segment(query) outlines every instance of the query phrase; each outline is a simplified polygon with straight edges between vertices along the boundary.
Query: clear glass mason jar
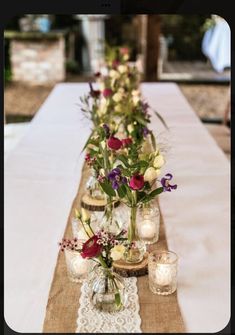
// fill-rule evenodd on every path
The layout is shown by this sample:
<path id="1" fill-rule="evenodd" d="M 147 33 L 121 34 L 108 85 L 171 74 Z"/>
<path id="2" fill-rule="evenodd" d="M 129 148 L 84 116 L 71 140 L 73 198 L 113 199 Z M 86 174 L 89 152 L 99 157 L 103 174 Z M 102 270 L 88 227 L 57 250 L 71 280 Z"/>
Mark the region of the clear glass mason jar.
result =
<path id="1" fill-rule="evenodd" d="M 97 179 L 96 171 L 93 168 L 91 171 L 91 174 L 86 184 L 86 190 L 90 197 L 94 199 L 101 200 L 105 200 L 106 197 L 104 193 L 101 189 L 99 183 Z"/>
<path id="2" fill-rule="evenodd" d="M 147 244 L 152 244 L 157 242 L 159 238 L 160 218 L 160 214 L 159 209 L 156 203 L 152 204 L 151 203 L 146 205 L 145 205 L 138 209 L 137 218 L 137 222 L 136 227 L 139 238 Z"/>
<path id="3" fill-rule="evenodd" d="M 92 274 L 90 274 L 89 282 L 90 294 L 90 298 L 92 303 L 95 308 L 101 311 L 110 312 L 115 312 L 119 311 L 123 309 L 125 305 L 125 298 L 126 300 L 125 289 L 124 278 L 114 272 L 112 268 L 105 268 L 98 265 L 93 269 Z"/>

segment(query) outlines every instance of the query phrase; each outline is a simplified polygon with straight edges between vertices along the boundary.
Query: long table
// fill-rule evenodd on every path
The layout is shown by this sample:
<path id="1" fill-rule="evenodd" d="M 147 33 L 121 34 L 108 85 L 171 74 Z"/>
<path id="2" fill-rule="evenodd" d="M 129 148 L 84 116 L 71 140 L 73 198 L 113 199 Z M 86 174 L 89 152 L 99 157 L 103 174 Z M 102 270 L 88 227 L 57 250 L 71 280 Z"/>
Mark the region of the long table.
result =
<path id="1" fill-rule="evenodd" d="M 5 247 L 4 263 L 5 271 L 5 320 L 12 329 L 19 332 L 41 332 L 45 315 L 47 301 L 58 253 L 57 242 L 61 239 L 80 180 L 84 157 L 81 151 L 90 132 L 91 124 L 82 114 L 79 107 L 79 97 L 87 92 L 88 84 L 64 83 L 57 84 L 34 118 L 26 134 L 6 159 L 4 176 L 5 186 L 5 227 L 4 231 Z M 179 257 L 178 290 L 178 300 L 187 332 L 217 332 L 226 326 L 230 317 L 230 166 L 226 157 L 200 121 L 176 85 L 172 83 L 142 83 L 141 88 L 143 95 L 152 107 L 163 116 L 170 128 L 167 132 L 153 112 L 151 127 L 159 137 L 159 144 L 166 153 L 167 161 L 163 172 L 172 172 L 179 189 L 175 192 L 163 194 L 159 197 L 169 249 L 176 252 Z"/>

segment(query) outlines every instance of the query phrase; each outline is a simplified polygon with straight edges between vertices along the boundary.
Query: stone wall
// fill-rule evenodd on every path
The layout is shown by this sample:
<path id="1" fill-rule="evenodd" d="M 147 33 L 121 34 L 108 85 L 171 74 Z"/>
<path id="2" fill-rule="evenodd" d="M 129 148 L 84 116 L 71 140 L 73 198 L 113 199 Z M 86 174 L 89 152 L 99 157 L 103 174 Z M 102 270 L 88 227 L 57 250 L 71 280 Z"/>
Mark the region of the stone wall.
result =
<path id="1" fill-rule="evenodd" d="M 44 84 L 50 84 L 65 80 L 65 44 L 64 37 L 60 37 L 56 39 L 40 39 L 36 40 L 20 39 L 12 39 L 10 45 L 11 68 L 12 70 L 13 81 L 20 81 L 31 85 Z"/>

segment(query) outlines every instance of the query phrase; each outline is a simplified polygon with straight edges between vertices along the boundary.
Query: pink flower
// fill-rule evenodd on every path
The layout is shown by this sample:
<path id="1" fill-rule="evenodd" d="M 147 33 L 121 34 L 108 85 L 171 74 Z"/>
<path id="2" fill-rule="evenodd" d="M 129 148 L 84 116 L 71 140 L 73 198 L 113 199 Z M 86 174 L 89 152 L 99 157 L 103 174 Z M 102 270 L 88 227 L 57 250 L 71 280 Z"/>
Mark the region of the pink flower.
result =
<path id="1" fill-rule="evenodd" d="M 132 143 L 132 139 L 131 138 L 127 138 L 122 140 L 122 145 L 125 147 L 127 147 L 131 145 Z"/>
<path id="2" fill-rule="evenodd" d="M 115 137 L 111 137 L 109 138 L 107 143 L 109 148 L 115 150 L 119 150 L 122 146 L 122 141 Z"/>
<path id="3" fill-rule="evenodd" d="M 129 54 L 129 48 L 125 47 L 121 47 L 123 48 L 120 48 L 120 52 L 122 55 Z"/>
<path id="4" fill-rule="evenodd" d="M 105 98 L 106 98 L 111 96 L 113 92 L 112 89 L 108 88 L 107 88 L 105 89 L 104 89 L 102 93 Z"/>
<path id="5" fill-rule="evenodd" d="M 135 175 L 131 177 L 129 185 L 130 185 L 131 189 L 135 190 L 139 190 L 143 188 L 144 184 L 144 176 L 142 175 L 137 175 L 139 174 Z"/>

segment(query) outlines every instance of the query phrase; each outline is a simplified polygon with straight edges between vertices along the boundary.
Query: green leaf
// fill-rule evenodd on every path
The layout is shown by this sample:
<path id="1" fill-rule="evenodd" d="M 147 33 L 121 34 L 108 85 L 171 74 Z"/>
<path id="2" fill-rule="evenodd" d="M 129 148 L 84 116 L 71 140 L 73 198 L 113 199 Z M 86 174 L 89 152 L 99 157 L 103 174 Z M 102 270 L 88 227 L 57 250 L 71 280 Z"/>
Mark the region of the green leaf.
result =
<path id="1" fill-rule="evenodd" d="M 124 155 L 118 155 L 117 158 L 117 160 L 119 160 L 126 166 L 124 167 L 128 167 L 129 169 L 130 166 L 128 162 L 127 156 L 126 158 Z"/>
<path id="2" fill-rule="evenodd" d="M 104 192 L 108 195 L 112 197 L 116 196 L 116 194 L 111 185 L 108 181 L 103 181 L 105 182 L 101 182 L 100 185 Z"/>
<path id="3" fill-rule="evenodd" d="M 118 293 L 115 293 L 115 303 L 118 308 L 121 304 L 121 299 L 119 291 Z"/>
<path id="4" fill-rule="evenodd" d="M 125 196 L 127 192 L 127 190 L 125 186 L 126 185 L 122 185 L 118 188 L 117 192 L 120 198 L 126 197 Z"/>
<path id="5" fill-rule="evenodd" d="M 147 161 L 141 160 L 140 161 L 132 165 L 131 164 L 131 168 L 136 168 L 147 167 L 149 164 Z"/>
<path id="6" fill-rule="evenodd" d="M 143 199 L 146 195 L 146 193 L 142 191 L 141 192 L 137 192 L 137 202 L 140 202 L 142 198 Z"/>
<path id="7" fill-rule="evenodd" d="M 160 187 L 154 190 L 140 201 L 143 203 L 145 203 L 151 201 L 153 199 L 159 194 L 163 192 L 163 187 Z"/>
<path id="8" fill-rule="evenodd" d="M 134 116 L 135 120 L 142 125 L 145 126 L 147 125 L 147 121 L 137 114 L 137 115 Z"/>
<path id="9" fill-rule="evenodd" d="M 156 110 L 152 109 L 155 114 L 159 119 L 162 123 L 166 129 L 169 129 L 164 119 L 163 118 Z"/>
<path id="10" fill-rule="evenodd" d="M 154 151 L 156 151 L 156 143 L 155 136 L 154 136 L 152 131 L 151 130 L 150 137 L 151 135 L 151 140 Z"/>

